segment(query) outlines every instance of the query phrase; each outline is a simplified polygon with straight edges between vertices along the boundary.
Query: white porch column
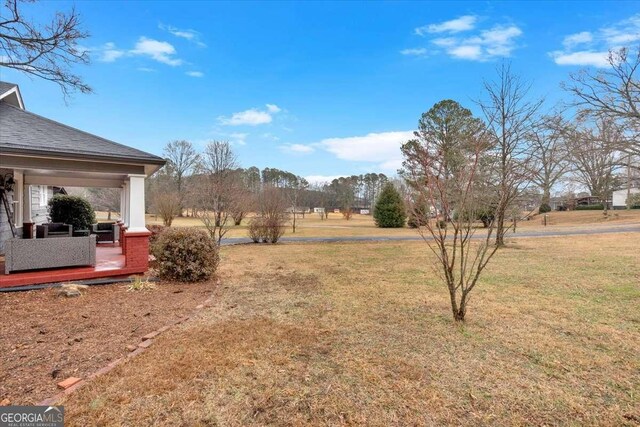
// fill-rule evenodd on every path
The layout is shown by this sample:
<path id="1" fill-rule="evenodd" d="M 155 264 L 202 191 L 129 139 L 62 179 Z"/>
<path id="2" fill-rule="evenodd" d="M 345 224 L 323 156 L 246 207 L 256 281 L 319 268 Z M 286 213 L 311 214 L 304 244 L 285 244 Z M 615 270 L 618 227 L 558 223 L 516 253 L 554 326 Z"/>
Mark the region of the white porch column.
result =
<path id="1" fill-rule="evenodd" d="M 123 199 L 124 204 L 123 205 L 123 211 L 122 215 L 123 221 L 125 226 L 129 227 L 129 197 L 130 199 L 129 190 L 129 184 L 126 180 L 122 187 Z"/>
<path id="2" fill-rule="evenodd" d="M 120 188 L 120 208 L 119 213 L 120 221 L 125 222 L 125 206 L 126 202 L 125 197 L 125 192 L 124 183 Z"/>
<path id="3" fill-rule="evenodd" d="M 14 207 L 14 222 L 17 227 L 21 227 L 23 223 L 23 215 L 24 195 L 23 197 L 24 189 L 24 178 L 22 170 L 13 170 L 13 176 L 15 183 L 13 200 L 14 202 L 13 209 Z"/>
<path id="4" fill-rule="evenodd" d="M 148 231 L 145 226 L 145 175 L 129 175 L 128 192 L 128 232 L 146 232 Z"/>
<path id="5" fill-rule="evenodd" d="M 32 193 L 31 189 L 31 185 L 23 185 L 22 200 L 23 207 L 22 212 L 23 213 L 22 220 L 23 223 L 32 223 L 32 209 L 31 202 L 32 204 L 31 193 Z"/>

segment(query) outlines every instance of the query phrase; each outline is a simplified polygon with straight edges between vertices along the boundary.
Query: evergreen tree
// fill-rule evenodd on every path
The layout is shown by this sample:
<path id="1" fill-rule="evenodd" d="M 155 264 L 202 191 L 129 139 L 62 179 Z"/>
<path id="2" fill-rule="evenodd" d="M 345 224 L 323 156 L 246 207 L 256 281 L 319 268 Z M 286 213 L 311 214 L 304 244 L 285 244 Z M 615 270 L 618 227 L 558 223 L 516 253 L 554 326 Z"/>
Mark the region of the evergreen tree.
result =
<path id="1" fill-rule="evenodd" d="M 377 226 L 383 228 L 399 228 L 405 226 L 406 212 L 404 203 L 400 194 L 393 185 L 392 183 L 387 183 L 383 188 L 376 203 L 374 211 L 374 218 Z"/>

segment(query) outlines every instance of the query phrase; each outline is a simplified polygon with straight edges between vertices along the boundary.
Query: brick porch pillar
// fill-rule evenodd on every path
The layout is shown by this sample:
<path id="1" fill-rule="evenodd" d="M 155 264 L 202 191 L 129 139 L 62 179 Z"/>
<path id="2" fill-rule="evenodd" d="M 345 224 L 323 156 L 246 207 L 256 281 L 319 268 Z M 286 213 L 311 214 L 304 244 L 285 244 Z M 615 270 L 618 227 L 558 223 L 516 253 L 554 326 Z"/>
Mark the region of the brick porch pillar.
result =
<path id="1" fill-rule="evenodd" d="M 124 224 L 120 224 L 120 239 L 119 243 L 121 247 L 122 253 L 122 254 L 126 254 L 126 236 L 127 228 Z"/>
<path id="2" fill-rule="evenodd" d="M 149 237 L 152 233 L 148 231 L 124 231 L 125 257 L 125 265 L 127 269 L 134 268 L 136 273 L 142 273 L 146 272 L 148 268 L 149 252 Z"/>
<path id="3" fill-rule="evenodd" d="M 125 264 L 127 269 L 132 269 L 136 273 L 143 273 L 148 269 L 149 249 L 149 237 L 151 234 L 145 226 L 145 180 L 146 176 L 143 174 L 129 174 L 124 186 L 125 215 L 124 220 L 125 221 L 123 246 L 123 253 L 125 256 Z"/>

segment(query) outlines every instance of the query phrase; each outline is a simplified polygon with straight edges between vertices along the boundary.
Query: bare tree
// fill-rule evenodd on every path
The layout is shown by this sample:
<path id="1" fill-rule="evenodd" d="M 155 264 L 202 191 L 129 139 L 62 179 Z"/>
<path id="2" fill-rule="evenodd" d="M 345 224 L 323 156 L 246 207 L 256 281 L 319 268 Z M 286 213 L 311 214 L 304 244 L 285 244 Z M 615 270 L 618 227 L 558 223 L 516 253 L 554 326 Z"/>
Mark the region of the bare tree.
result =
<path id="1" fill-rule="evenodd" d="M 498 204 L 495 209 L 496 225 L 496 245 L 500 246 L 504 245 L 504 232 L 505 222 L 510 207 L 529 183 L 531 178 L 529 141 L 527 137 L 534 127 L 536 113 L 543 101 L 530 102 L 527 97 L 531 86 L 512 73 L 509 62 L 503 62 L 497 69 L 497 78 L 494 82 L 485 81 L 484 86 L 488 99 L 479 103 L 486 119 L 492 144 L 491 154 L 495 167 L 495 184 L 498 190 Z"/>
<path id="2" fill-rule="evenodd" d="M 543 118 L 532 127 L 528 135 L 531 146 L 532 166 L 532 180 L 542 191 L 541 205 L 550 205 L 551 190 L 570 169 L 569 154 L 566 143 L 566 124 L 560 115 L 544 116 Z"/>
<path id="3" fill-rule="evenodd" d="M 282 190 L 271 185 L 265 185 L 262 190 L 259 197 L 259 207 L 260 217 L 255 220 L 260 221 L 263 229 L 262 234 L 263 241 L 275 243 L 281 238 L 285 230 L 285 224 L 289 219 L 289 215 L 286 211 L 288 205 L 288 201 Z"/>
<path id="4" fill-rule="evenodd" d="M 164 155 L 170 167 L 171 172 L 175 179 L 178 192 L 183 191 L 184 181 L 184 177 L 190 174 L 194 169 L 198 163 L 200 157 L 193 146 L 191 142 L 183 140 L 178 140 L 168 143 L 164 148 Z"/>
<path id="5" fill-rule="evenodd" d="M 574 106 L 593 116 L 604 116 L 624 124 L 627 135 L 619 140 L 617 149 L 632 155 L 640 155 L 640 140 L 637 136 L 640 132 L 640 81 L 636 72 L 640 66 L 640 45 L 633 50 L 626 47 L 610 51 L 608 57 L 609 68 L 597 71 L 583 70 L 570 76 L 570 82 L 563 84 L 564 89 L 574 95 Z"/>
<path id="6" fill-rule="evenodd" d="M 454 321 L 464 322 L 471 292 L 477 284 L 481 274 L 498 249 L 492 242 L 496 230 L 495 223 L 491 221 L 484 236 L 474 242 L 476 211 L 484 210 L 492 201 L 486 199 L 478 174 L 482 164 L 481 160 L 489 147 L 485 128 L 482 122 L 472 116 L 471 112 L 453 101 L 442 101 L 422 116 L 416 138 L 402 146 L 404 158 L 402 174 L 415 193 L 415 200 L 425 201 L 433 212 L 438 212 L 438 217 L 425 219 L 424 223 L 416 226 L 420 234 L 439 262 L 433 267 L 447 286 Z M 424 215 L 424 206 L 410 206 L 415 215 Z"/>
<path id="7" fill-rule="evenodd" d="M 201 171 L 202 175 L 200 195 L 200 206 L 199 217 L 213 239 L 219 244 L 233 222 L 229 220 L 234 209 L 233 205 L 237 202 L 236 192 L 237 180 L 235 171 L 238 167 L 237 159 L 228 142 L 212 141 L 206 147 L 202 157 Z"/>
<path id="8" fill-rule="evenodd" d="M 155 194 L 153 198 L 153 204 L 156 213 L 160 215 L 165 226 L 170 227 L 174 218 L 180 213 L 180 195 L 174 191 L 162 191 Z"/>
<path id="9" fill-rule="evenodd" d="M 164 156 L 167 161 L 166 169 L 171 176 L 175 181 L 176 189 L 180 199 L 180 203 L 179 216 L 182 216 L 184 206 L 185 190 L 185 177 L 191 174 L 201 158 L 194 148 L 191 142 L 183 140 L 177 140 L 169 143 L 164 147 Z"/>
<path id="10" fill-rule="evenodd" d="M 98 210 L 107 211 L 109 220 L 111 220 L 111 216 L 112 212 L 120 212 L 121 192 L 122 190 L 118 188 L 87 188 L 88 198 L 93 207 Z"/>
<path id="11" fill-rule="evenodd" d="M 291 208 L 292 212 L 292 230 L 294 234 L 296 231 L 296 227 L 297 211 L 300 207 L 300 203 L 302 194 L 309 186 L 309 184 L 305 178 L 299 176 L 295 176 L 286 186 L 286 191 Z"/>
<path id="12" fill-rule="evenodd" d="M 75 91 L 89 94 L 92 90 L 79 76 L 72 73 L 70 69 L 72 65 L 78 63 L 85 64 L 89 63 L 89 56 L 86 50 L 81 48 L 77 43 L 90 35 L 82 29 L 78 13 L 73 8 L 66 14 L 58 11 L 49 24 L 42 26 L 37 25 L 22 15 L 20 5 L 29 1 L 21 0 L 6 0 L 0 16 L 0 66 L 15 69 L 34 76 L 57 83 L 66 96 Z"/>
<path id="13" fill-rule="evenodd" d="M 576 179 L 588 189 L 591 195 L 599 198 L 603 202 L 605 214 L 607 210 L 607 201 L 616 183 L 616 172 L 621 165 L 618 153 L 615 149 L 619 139 L 623 138 L 623 130 L 613 119 L 603 116 L 594 118 L 582 115 L 581 119 L 576 123 L 571 131 L 568 143 Z"/>
<path id="14" fill-rule="evenodd" d="M 231 206 L 231 216 L 235 225 L 239 227 L 247 214 L 255 209 L 256 201 L 256 194 L 252 193 L 252 188 L 248 179 L 247 171 L 243 169 L 239 169 L 234 172 L 233 186 L 235 187 L 234 202 Z"/>

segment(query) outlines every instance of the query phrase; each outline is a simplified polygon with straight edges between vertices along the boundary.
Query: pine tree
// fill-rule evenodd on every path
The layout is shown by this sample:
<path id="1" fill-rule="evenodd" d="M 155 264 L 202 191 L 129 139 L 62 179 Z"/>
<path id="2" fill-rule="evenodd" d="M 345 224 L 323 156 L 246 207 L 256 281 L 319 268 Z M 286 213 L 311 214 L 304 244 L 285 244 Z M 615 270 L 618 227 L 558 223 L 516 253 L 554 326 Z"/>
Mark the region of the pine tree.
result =
<path id="1" fill-rule="evenodd" d="M 374 211 L 374 218 L 377 226 L 383 228 L 399 228 L 405 226 L 406 213 L 404 203 L 400 194 L 393 185 L 392 183 L 387 183 L 383 188 L 376 203 Z"/>

